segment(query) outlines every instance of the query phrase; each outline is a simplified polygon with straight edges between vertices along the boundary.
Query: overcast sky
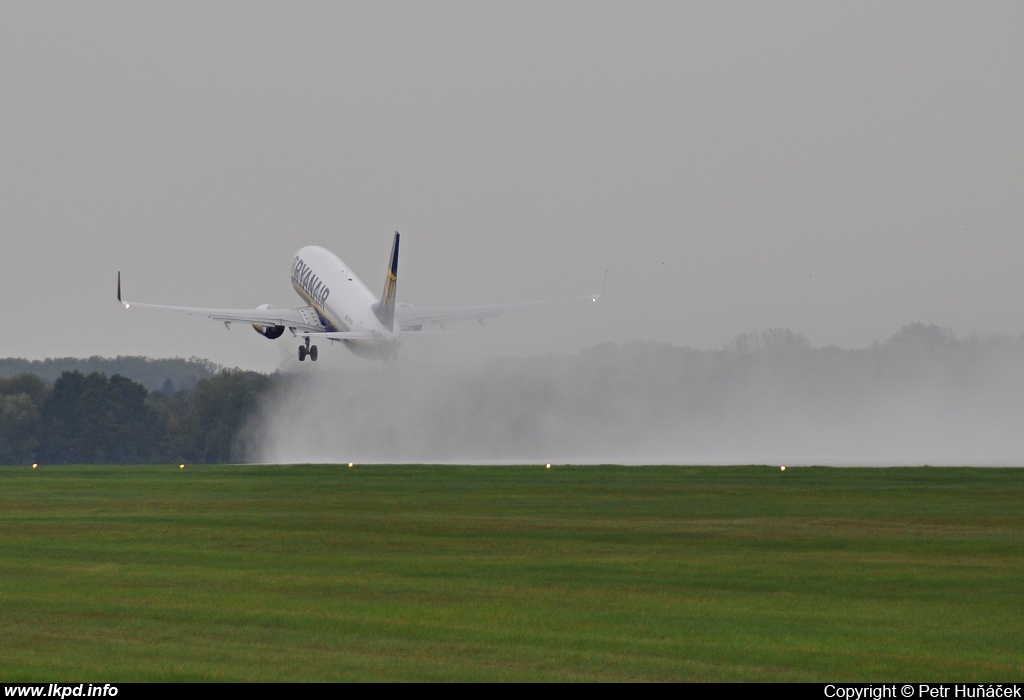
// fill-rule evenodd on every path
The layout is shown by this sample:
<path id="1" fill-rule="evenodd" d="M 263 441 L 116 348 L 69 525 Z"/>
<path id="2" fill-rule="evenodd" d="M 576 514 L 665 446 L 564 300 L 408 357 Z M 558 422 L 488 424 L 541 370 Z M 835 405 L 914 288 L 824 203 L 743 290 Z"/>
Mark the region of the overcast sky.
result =
<path id="1" fill-rule="evenodd" d="M 959 334 L 1022 333 L 1024 319 L 1024 2 L 687 3 L 517 2 L 455 3 L 0 3 L 0 356 L 197 355 L 225 364 L 271 370 L 295 355 L 295 340 L 266 341 L 248 329 L 156 312 L 124 311 L 114 300 L 116 272 L 122 270 L 127 297 L 155 303 L 244 307 L 300 304 L 288 281 L 290 258 L 301 245 L 321 244 L 339 254 L 373 290 L 381 287 L 392 233 L 403 232 L 398 299 L 418 305 L 465 304 L 554 298 L 592 292 L 610 268 L 605 298 L 600 305 L 520 315 L 498 321 L 491 347 L 516 351 L 575 351 L 602 341 L 654 340 L 703 348 L 721 347 L 740 333 L 782 326 L 803 334 L 815 345 L 865 346 L 912 322 L 935 323 Z"/>

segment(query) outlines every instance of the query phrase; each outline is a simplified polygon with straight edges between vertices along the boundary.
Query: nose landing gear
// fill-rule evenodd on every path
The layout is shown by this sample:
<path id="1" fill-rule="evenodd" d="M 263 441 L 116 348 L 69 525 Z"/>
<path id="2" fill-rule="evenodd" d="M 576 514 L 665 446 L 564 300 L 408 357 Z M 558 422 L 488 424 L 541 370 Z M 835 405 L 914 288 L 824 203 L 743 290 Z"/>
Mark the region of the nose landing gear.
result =
<path id="1" fill-rule="evenodd" d="M 306 336 L 304 340 L 304 345 L 299 347 L 298 352 L 299 360 L 300 362 L 305 360 L 307 356 L 314 362 L 317 361 L 318 354 L 316 345 L 310 345 L 310 337 Z"/>

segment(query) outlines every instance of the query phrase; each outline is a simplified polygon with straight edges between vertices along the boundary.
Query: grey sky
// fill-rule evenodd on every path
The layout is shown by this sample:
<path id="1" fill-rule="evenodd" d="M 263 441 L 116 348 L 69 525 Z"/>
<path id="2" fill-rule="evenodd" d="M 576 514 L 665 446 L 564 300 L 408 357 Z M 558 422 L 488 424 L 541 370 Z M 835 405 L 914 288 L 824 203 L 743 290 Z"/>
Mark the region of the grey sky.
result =
<path id="1" fill-rule="evenodd" d="M 187 317 L 122 310 L 113 300 L 116 270 L 122 269 L 130 296 L 158 303 L 222 306 L 297 305 L 287 277 L 292 253 L 315 242 L 336 251 L 374 289 L 381 285 L 392 231 L 404 233 L 398 299 L 415 304 L 460 304 L 528 300 L 591 292 L 610 267 L 606 298 L 599 307 L 502 318 L 488 348 L 573 351 L 604 340 L 650 339 L 704 348 L 721 346 L 739 333 L 786 325 L 818 345 L 863 346 L 917 320 L 960 333 L 1020 333 L 1024 325 L 1024 3 L 507 3 L 1 3 L 0 13 L 0 317 L 0 356 L 197 355 L 230 365 L 270 369 L 294 355 L 294 343 Z"/>

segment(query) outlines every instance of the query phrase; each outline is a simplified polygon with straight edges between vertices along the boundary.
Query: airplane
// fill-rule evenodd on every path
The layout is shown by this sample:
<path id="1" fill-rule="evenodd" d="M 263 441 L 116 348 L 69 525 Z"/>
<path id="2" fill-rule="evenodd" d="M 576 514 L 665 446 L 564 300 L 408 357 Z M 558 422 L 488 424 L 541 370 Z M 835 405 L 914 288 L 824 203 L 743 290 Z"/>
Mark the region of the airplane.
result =
<path id="1" fill-rule="evenodd" d="M 416 307 L 396 300 L 400 234 L 395 232 L 382 294 L 378 299 L 338 256 L 321 246 L 305 246 L 296 253 L 291 264 L 291 285 L 307 305 L 296 308 L 275 308 L 266 303 L 253 309 L 197 308 L 131 302 L 122 298 L 120 272 L 118 272 L 117 299 L 126 308 L 146 308 L 207 317 L 224 323 L 229 330 L 232 322 L 252 324 L 255 331 L 265 338 L 273 340 L 281 337 L 287 329 L 302 342 L 298 350 L 298 360 L 317 362 L 318 350 L 312 340 L 319 339 L 340 342 L 357 355 L 368 358 L 387 359 L 396 356 L 401 337 L 432 332 L 424 329 L 424 325 L 437 326 L 444 333 L 446 321 L 482 320 L 509 311 L 570 302 L 587 301 L 595 302 L 602 296 L 600 292 L 583 297 L 544 301 L 456 307 Z"/>

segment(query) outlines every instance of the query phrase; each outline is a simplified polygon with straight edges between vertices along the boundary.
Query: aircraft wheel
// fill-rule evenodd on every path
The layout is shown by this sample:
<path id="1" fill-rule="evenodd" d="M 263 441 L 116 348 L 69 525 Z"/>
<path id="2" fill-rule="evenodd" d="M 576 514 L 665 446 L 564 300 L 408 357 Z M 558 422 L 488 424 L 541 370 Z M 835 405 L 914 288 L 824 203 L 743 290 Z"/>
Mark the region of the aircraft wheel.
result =
<path id="1" fill-rule="evenodd" d="M 307 349 L 303 346 L 299 346 L 298 351 L 299 360 L 300 362 L 305 360 L 307 353 Z"/>
<path id="2" fill-rule="evenodd" d="M 313 362 L 317 361 L 318 355 L 317 346 L 314 345 L 309 348 L 308 354 L 310 358 Z"/>

